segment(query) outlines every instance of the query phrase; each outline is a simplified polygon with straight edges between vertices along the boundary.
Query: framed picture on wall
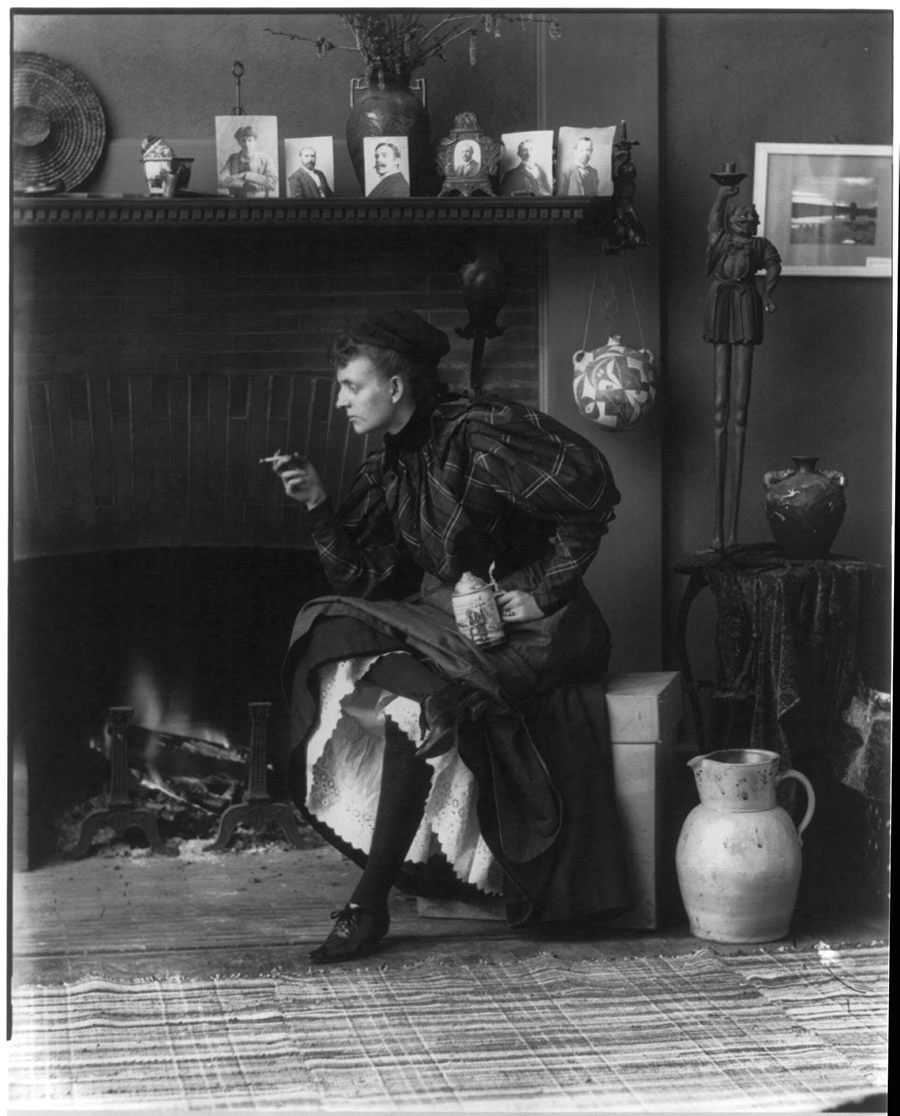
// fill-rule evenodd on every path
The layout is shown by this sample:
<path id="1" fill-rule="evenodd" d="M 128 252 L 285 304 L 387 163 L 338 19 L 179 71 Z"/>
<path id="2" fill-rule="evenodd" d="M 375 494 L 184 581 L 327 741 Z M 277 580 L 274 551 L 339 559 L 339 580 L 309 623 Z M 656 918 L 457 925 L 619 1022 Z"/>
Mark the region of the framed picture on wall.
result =
<path id="1" fill-rule="evenodd" d="M 333 139 L 330 135 L 284 139 L 285 171 L 288 197 L 310 200 L 333 197 L 334 167 Z"/>
<path id="2" fill-rule="evenodd" d="M 277 197 L 279 192 L 279 167 L 277 143 L 277 118 L 273 116 L 216 116 L 216 152 L 218 176 L 218 195 L 245 198 L 266 198 Z"/>
<path id="3" fill-rule="evenodd" d="M 783 259 L 783 275 L 889 277 L 892 273 L 892 153 L 891 146 L 770 143 L 755 144 L 754 187 L 753 200 L 760 217 L 760 233 L 774 243 Z"/>

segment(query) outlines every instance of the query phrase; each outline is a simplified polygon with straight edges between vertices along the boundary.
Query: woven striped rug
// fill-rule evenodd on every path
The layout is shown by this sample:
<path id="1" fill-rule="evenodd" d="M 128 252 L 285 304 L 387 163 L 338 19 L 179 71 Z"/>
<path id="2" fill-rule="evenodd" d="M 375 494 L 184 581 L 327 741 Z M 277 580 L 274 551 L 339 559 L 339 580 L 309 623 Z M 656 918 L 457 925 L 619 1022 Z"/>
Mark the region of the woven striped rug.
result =
<path id="1" fill-rule="evenodd" d="M 831 950 L 824 946 L 815 951 L 768 948 L 744 956 L 720 955 L 708 947 L 684 956 L 561 960 L 550 954 L 480 965 L 424 963 L 402 968 L 312 969 L 305 975 L 129 983 L 87 980 L 61 987 L 24 987 L 13 992 L 14 1031 L 7 1058 L 10 1111 L 42 1104 L 102 1111 L 125 1105 L 169 1112 L 250 1109 L 423 1111 L 431 1107 L 453 1111 L 810 1112 L 886 1089 L 887 947 Z"/>

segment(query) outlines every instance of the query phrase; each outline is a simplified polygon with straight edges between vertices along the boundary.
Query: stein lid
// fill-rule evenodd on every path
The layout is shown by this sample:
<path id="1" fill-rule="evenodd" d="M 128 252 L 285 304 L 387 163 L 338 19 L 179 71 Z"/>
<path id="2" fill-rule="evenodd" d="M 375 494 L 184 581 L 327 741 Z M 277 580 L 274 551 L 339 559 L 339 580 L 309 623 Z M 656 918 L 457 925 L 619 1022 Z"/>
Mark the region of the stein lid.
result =
<path id="1" fill-rule="evenodd" d="M 454 587 L 454 595 L 463 595 L 473 593 L 488 588 L 487 583 L 477 575 L 468 571 L 463 573 L 459 580 Z"/>

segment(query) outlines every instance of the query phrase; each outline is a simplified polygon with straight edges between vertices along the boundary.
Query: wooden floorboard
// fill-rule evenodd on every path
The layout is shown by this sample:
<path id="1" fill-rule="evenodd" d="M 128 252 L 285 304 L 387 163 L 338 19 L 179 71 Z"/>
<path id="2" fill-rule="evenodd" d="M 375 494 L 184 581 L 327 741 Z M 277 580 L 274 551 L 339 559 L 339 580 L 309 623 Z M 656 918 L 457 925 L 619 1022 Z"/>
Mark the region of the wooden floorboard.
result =
<path id="1" fill-rule="evenodd" d="M 199 979 L 216 975 L 257 976 L 275 971 L 302 972 L 309 968 L 307 954 L 330 930 L 329 913 L 344 903 L 360 871 L 329 846 L 297 850 L 275 845 L 244 850 L 209 853 L 184 847 L 181 856 L 170 858 L 122 845 L 78 861 L 61 862 L 12 875 L 12 984 L 53 984 L 93 976 L 124 980 L 169 976 Z M 689 952 L 704 944 L 691 936 L 682 917 L 656 931 L 604 933 L 570 937 L 553 930 L 515 932 L 502 921 L 419 918 L 414 900 L 395 892 L 391 900 L 392 928 L 382 950 L 358 964 L 383 967 L 417 964 L 427 960 L 453 962 L 516 958 L 545 951 L 578 960 L 601 954 L 637 955 Z M 818 903 L 816 910 L 798 910 L 789 944 L 883 940 L 888 934 L 885 919 Z"/>

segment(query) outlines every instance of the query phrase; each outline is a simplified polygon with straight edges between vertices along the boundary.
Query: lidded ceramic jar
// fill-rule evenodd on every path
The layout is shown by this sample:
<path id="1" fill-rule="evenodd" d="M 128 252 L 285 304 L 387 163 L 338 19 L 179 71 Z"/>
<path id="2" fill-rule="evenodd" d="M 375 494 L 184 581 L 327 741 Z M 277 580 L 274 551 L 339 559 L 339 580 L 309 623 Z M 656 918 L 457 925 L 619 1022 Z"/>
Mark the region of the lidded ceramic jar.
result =
<path id="1" fill-rule="evenodd" d="M 149 195 L 153 197 L 174 197 L 176 193 L 187 188 L 194 158 L 176 157 L 170 145 L 160 137 L 151 135 L 144 138 L 141 145 L 141 160 Z"/>
<path id="2" fill-rule="evenodd" d="M 171 171 L 171 161 L 174 157 L 174 153 L 170 145 L 161 137 L 150 135 L 143 139 L 141 145 L 141 161 L 149 194 L 153 196 L 163 196 L 165 192 L 165 174 Z"/>

